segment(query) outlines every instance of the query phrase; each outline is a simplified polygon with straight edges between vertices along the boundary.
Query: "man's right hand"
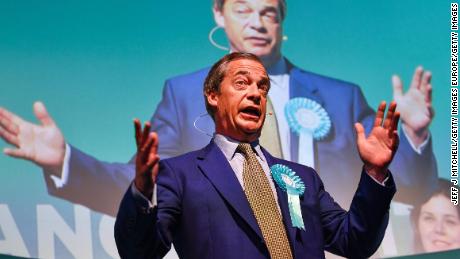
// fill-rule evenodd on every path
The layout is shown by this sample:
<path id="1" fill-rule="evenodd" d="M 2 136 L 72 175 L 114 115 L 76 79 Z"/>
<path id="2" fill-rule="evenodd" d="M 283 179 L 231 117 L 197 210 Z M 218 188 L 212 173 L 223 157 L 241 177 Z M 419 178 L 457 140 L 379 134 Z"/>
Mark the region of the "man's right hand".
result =
<path id="1" fill-rule="evenodd" d="M 135 130 L 135 136 L 137 148 L 136 161 L 136 173 L 134 181 L 135 187 L 147 198 L 151 199 L 153 194 L 153 189 L 156 182 L 156 178 L 158 174 L 159 168 L 159 157 L 157 152 L 158 148 L 158 135 L 154 132 L 150 132 L 150 123 L 146 122 L 143 130 L 139 120 L 135 118 L 134 122 Z"/>
<path id="2" fill-rule="evenodd" d="M 34 112 L 37 118 L 42 123 L 39 125 L 24 120 L 20 117 L 1 107 L 0 108 L 0 137 L 8 143 L 17 148 L 5 148 L 4 152 L 6 155 L 31 161 L 41 167 L 46 171 L 60 177 L 65 155 L 65 141 L 62 133 L 46 110 L 44 104 L 40 102 L 36 102 L 33 106 Z"/>

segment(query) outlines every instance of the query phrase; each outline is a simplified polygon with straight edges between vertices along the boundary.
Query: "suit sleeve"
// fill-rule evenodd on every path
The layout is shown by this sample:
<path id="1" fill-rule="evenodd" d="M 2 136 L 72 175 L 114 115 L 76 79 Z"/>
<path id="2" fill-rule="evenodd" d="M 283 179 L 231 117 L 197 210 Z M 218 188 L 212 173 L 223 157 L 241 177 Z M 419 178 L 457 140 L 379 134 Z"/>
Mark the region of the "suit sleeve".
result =
<path id="1" fill-rule="evenodd" d="M 122 198 L 124 192 L 134 177 L 135 167 L 133 158 L 127 163 L 111 163 L 99 160 L 81 151 L 74 147 L 71 147 L 71 154 L 69 163 L 68 180 L 62 187 L 58 188 L 53 181 L 49 173 L 44 172 L 44 175 L 49 194 L 69 201 L 75 203 L 83 205 L 95 211 L 110 215 L 115 216 L 118 209 L 119 202 Z M 181 124 L 177 116 L 176 100 L 171 83 L 167 81 L 163 89 L 163 97 L 151 119 L 152 131 L 156 131 L 159 137 L 160 141 L 158 153 L 162 159 L 178 155 L 180 151 L 181 143 Z"/>
<path id="2" fill-rule="evenodd" d="M 112 163 L 101 161 L 71 146 L 71 154 L 69 164 L 69 172 L 67 181 L 62 187 L 58 188 L 53 181 L 49 173 L 44 172 L 44 175 L 49 194 L 56 196 L 74 203 L 83 205 L 95 211 L 103 213 L 108 215 L 115 216 L 118 209 L 118 206 L 124 192 L 134 177 L 135 166 L 131 163 Z"/>
<path id="3" fill-rule="evenodd" d="M 121 203 L 116 219 L 114 232 L 117 248 L 121 258 L 162 258 L 170 250 L 175 228 L 181 212 L 180 198 L 182 194 L 178 181 L 170 167 L 167 163 L 162 161 L 160 164 L 160 170 L 157 183 L 158 191 L 158 204 L 155 208 L 150 208 L 148 202 L 140 197 L 133 195 L 131 188 L 128 188 Z"/>
<path id="4" fill-rule="evenodd" d="M 325 249 L 330 252 L 349 258 L 368 258 L 377 250 L 384 236 L 386 228 L 388 224 L 390 203 L 396 190 L 391 174 L 385 186 L 383 186 L 374 181 L 367 173 L 363 171 L 361 177 L 357 190 L 353 198 L 352 203 L 348 212 L 342 209 L 325 190 L 323 184 L 320 179 L 316 176 L 318 183 L 318 197 L 319 201 L 321 222 L 323 230 L 325 242 Z"/>
<path id="5" fill-rule="evenodd" d="M 397 152 L 389 168 L 393 172 L 394 180 L 398 188 L 398 192 L 395 197 L 395 200 L 413 205 L 425 190 L 429 194 L 430 190 L 436 186 L 438 174 L 436 160 L 432 148 L 431 137 L 427 144 L 419 154 L 413 149 L 404 133 L 400 129 L 400 144 Z M 361 122 L 366 130 L 366 135 L 370 133 L 375 119 L 375 113 L 368 105 L 359 87 L 354 88 L 353 108 L 355 121 Z"/>
<path id="6" fill-rule="evenodd" d="M 157 107 L 156 111 L 151 119 L 152 131 L 156 131 L 160 139 L 159 146 L 159 156 L 164 159 L 176 156 L 182 154 L 181 146 L 182 140 L 182 123 L 179 117 L 177 105 L 178 105 L 178 101 L 173 86 L 170 81 L 166 81 L 163 91 L 163 96 L 161 101 Z"/>

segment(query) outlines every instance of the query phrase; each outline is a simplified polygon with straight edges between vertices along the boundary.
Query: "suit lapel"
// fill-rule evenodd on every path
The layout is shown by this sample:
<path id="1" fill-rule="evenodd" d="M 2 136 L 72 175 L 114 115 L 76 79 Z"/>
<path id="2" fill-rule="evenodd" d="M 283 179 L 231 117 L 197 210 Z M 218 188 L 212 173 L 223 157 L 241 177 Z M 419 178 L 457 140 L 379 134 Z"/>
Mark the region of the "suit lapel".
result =
<path id="1" fill-rule="evenodd" d="M 275 184 L 278 200 L 279 205 L 282 213 L 282 217 L 284 225 L 287 231 L 289 241 L 291 245 L 292 251 L 294 252 L 295 237 L 296 233 L 296 228 L 292 226 L 291 218 L 290 217 L 288 201 L 287 197 L 287 193 L 280 188 L 279 187 L 277 183 L 275 181 Z M 269 166 L 270 167 L 275 164 L 276 164 L 278 159 L 270 155 L 266 150 L 262 148 L 262 150 Z"/>
<path id="2" fill-rule="evenodd" d="M 324 101 L 319 94 L 317 86 L 309 75 L 301 72 L 298 68 L 293 66 L 289 61 L 288 64 L 290 67 L 289 92 L 290 99 L 298 97 L 308 98 L 317 102 L 322 106 Z M 291 151 L 291 161 L 298 162 L 298 148 L 299 136 L 291 130 L 290 132 L 290 137 L 291 143 L 290 147 Z"/>
<path id="3" fill-rule="evenodd" d="M 248 201 L 240 184 L 237 179 L 233 170 L 222 152 L 212 140 L 211 143 L 202 150 L 198 157 L 198 165 L 202 172 L 212 184 L 220 194 L 247 223 L 261 239 L 263 238 L 262 234 Z"/>

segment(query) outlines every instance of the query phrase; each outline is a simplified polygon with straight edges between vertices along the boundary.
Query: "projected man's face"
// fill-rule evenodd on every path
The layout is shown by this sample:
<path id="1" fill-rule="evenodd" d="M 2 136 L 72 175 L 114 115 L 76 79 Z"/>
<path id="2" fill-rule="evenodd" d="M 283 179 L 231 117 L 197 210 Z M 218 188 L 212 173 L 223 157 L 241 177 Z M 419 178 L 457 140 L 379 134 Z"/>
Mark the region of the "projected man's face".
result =
<path id="1" fill-rule="evenodd" d="M 278 0 L 226 0 L 223 6 L 222 10 L 217 10 L 217 7 L 214 8 L 214 14 L 217 25 L 224 27 L 231 46 L 231 51 L 248 52 L 257 55 L 263 62 L 277 60 L 280 56 L 280 52 L 282 36 L 282 27 Z"/>

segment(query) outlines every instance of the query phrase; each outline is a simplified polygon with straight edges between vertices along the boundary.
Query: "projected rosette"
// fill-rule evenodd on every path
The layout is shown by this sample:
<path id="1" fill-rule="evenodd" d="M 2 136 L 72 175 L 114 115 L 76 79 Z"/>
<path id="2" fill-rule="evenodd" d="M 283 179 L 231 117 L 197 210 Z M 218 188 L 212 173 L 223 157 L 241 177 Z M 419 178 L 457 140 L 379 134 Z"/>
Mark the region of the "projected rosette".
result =
<path id="1" fill-rule="evenodd" d="M 329 133 L 331 126 L 331 121 L 326 111 L 319 103 L 307 98 L 292 98 L 285 106 L 285 115 L 290 129 L 299 135 L 299 143 L 298 162 L 308 166 L 314 167 L 313 139 L 318 140 L 324 139 Z"/>

